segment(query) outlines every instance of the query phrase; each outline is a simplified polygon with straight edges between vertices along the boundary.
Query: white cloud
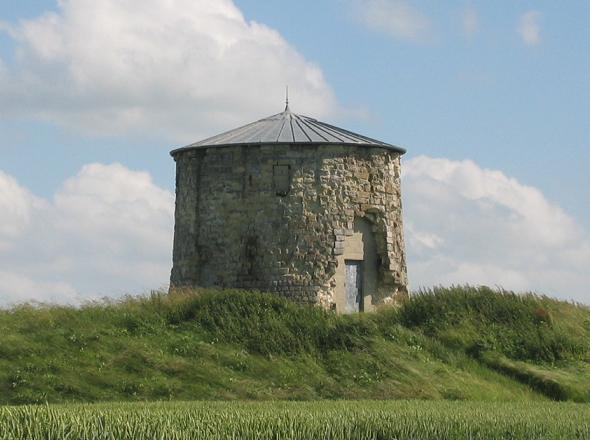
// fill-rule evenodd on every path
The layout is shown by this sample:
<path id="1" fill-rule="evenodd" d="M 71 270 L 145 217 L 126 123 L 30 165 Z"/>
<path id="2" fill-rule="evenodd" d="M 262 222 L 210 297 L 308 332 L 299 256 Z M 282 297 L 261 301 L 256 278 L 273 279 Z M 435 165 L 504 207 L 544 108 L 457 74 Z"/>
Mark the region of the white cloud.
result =
<path id="1" fill-rule="evenodd" d="M 419 42 L 430 40 L 432 31 L 430 20 L 422 13 L 408 4 L 405 0 L 353 0 L 353 7 L 354 15 L 362 22 L 372 30 L 386 34 L 398 39 Z"/>
<path id="2" fill-rule="evenodd" d="M 173 196 L 168 192 L 154 185 L 149 174 L 144 172 L 133 172 L 119 164 L 107 166 L 99 164 L 92 164 L 83 167 L 77 176 L 67 180 L 59 193 L 55 196 L 54 205 L 62 218 L 57 226 L 62 232 L 88 240 L 94 240 L 102 246 L 107 245 L 113 249 L 118 248 L 119 243 L 129 240 L 141 245 L 143 252 L 149 252 L 150 248 L 160 249 L 170 245 L 167 235 L 153 234 L 155 228 L 163 230 L 169 226 L 169 221 L 172 214 Z"/>
<path id="3" fill-rule="evenodd" d="M 31 195 L 11 177 L 0 173 L 0 206 L 16 207 L 2 224 L 5 247 L 0 250 L 0 305 L 27 300 L 69 302 L 78 302 L 83 299 L 142 292 L 164 286 L 168 280 L 171 263 L 174 199 L 173 195 L 155 185 L 147 173 L 130 170 L 119 164 L 108 165 L 92 164 L 86 166 L 75 176 L 67 180 L 51 200 L 41 200 Z"/>
<path id="4" fill-rule="evenodd" d="M 37 199 L 24 188 L 20 186 L 14 178 L 0 171 L 0 213 L 2 213 L 2 220 L 0 223 L 0 251 L 10 247 L 13 240 L 19 237 L 31 222 L 32 213 L 35 207 L 40 205 L 41 201 Z"/>
<path id="5" fill-rule="evenodd" d="M 182 144 L 250 120 L 253 114 L 265 116 L 282 110 L 285 84 L 290 86 L 293 109 L 301 113 L 310 112 L 319 117 L 339 112 L 336 100 L 319 67 L 307 60 L 276 31 L 264 25 L 246 20 L 231 0 L 146 0 L 139 3 L 135 0 L 60 0 L 57 12 L 49 12 L 40 17 L 4 27 L 17 42 L 18 62 L 0 86 L 0 114 L 33 116 L 96 134 L 132 134 L 160 136 Z"/>
<path id="6" fill-rule="evenodd" d="M 5 287 L 0 289 L 0 306 L 25 302 L 56 303 L 64 303 L 75 304 L 79 303 L 82 299 L 76 292 L 74 288 L 65 282 L 38 282 L 23 275 L 15 273 L 0 271 L 0 285 Z"/>
<path id="7" fill-rule="evenodd" d="M 479 17 L 477 11 L 472 7 L 468 7 L 463 11 L 462 16 L 462 24 L 463 30 L 466 36 L 471 37 L 476 34 L 479 30 Z"/>
<path id="8" fill-rule="evenodd" d="M 533 46 L 539 45 L 541 42 L 541 33 L 539 21 L 541 16 L 540 12 L 532 10 L 527 12 L 522 15 L 518 28 L 518 32 L 519 32 L 523 41 L 526 45 Z"/>
<path id="9" fill-rule="evenodd" d="M 454 161 L 421 156 L 404 163 L 403 183 L 410 282 L 413 287 L 464 283 L 497 285 L 516 290 L 532 290 L 568 299 L 573 298 L 590 304 L 590 274 L 587 270 L 590 265 L 590 235 L 561 209 L 547 200 L 538 189 L 524 185 L 498 171 L 483 169 L 471 161 Z"/>

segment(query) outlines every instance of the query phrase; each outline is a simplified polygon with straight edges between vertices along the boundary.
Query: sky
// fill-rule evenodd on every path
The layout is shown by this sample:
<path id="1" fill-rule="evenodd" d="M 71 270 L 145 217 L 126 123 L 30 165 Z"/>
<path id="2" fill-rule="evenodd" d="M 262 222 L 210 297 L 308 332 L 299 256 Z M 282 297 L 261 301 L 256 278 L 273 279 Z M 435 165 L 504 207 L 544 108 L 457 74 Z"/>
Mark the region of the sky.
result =
<path id="1" fill-rule="evenodd" d="M 590 3 L 583 1 L 478 1 L 342 0 L 261 2 L 254 0 L 27 0 L 0 0 L 0 306 L 29 301 L 76 303 L 92 299 L 144 293 L 167 285 L 171 264 L 174 203 L 174 163 L 168 151 L 283 110 L 285 86 L 289 85 L 291 110 L 406 148 L 403 164 L 403 202 L 409 277 L 412 290 L 435 285 L 484 284 L 590 303 L 590 76 Z"/>

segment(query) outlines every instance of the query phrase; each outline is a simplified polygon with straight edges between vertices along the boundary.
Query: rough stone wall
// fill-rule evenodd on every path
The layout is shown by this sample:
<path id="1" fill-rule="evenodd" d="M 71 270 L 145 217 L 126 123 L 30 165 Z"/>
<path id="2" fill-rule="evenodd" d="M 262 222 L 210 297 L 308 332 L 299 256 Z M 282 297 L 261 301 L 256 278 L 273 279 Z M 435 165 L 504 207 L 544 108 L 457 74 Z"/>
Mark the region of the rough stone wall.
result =
<path id="1" fill-rule="evenodd" d="M 379 260 L 378 294 L 373 294 L 372 303 L 378 304 L 394 296 L 407 294 L 407 281 L 402 219 L 399 154 L 388 149 L 332 145 L 253 145 L 187 150 L 176 153 L 177 168 L 175 236 L 171 287 L 202 286 L 237 287 L 275 292 L 303 303 L 317 303 L 330 308 L 335 302 L 336 281 L 335 277 L 339 256 L 343 255 L 345 238 L 353 234 L 355 218 L 364 218 L 371 223 L 376 241 Z M 278 196 L 280 184 L 277 165 L 289 166 L 289 192 Z"/>

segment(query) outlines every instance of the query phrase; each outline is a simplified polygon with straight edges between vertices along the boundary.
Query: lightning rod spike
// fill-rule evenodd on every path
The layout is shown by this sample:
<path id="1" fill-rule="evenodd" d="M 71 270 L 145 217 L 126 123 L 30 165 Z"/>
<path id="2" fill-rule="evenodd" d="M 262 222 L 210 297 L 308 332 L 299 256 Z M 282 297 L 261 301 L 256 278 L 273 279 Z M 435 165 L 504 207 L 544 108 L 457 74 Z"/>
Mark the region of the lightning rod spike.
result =
<path id="1" fill-rule="evenodd" d="M 286 103 L 285 111 L 289 110 L 289 103 L 288 88 L 288 84 L 286 87 L 286 99 L 285 103 Z"/>

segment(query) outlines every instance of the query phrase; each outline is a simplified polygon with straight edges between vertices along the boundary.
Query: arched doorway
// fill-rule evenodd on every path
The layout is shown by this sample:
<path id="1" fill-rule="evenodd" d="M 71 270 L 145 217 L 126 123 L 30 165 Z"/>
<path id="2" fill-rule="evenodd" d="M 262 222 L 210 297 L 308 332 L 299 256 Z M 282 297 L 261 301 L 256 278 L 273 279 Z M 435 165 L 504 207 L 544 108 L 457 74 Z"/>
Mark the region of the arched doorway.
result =
<path id="1" fill-rule="evenodd" d="M 377 289 L 379 260 L 375 238 L 371 222 L 364 218 L 356 218 L 354 224 L 354 228 L 351 235 L 345 237 L 343 254 L 338 256 L 338 263 L 335 276 L 336 285 L 334 298 L 337 312 L 342 313 L 353 313 L 373 310 L 373 296 Z"/>

